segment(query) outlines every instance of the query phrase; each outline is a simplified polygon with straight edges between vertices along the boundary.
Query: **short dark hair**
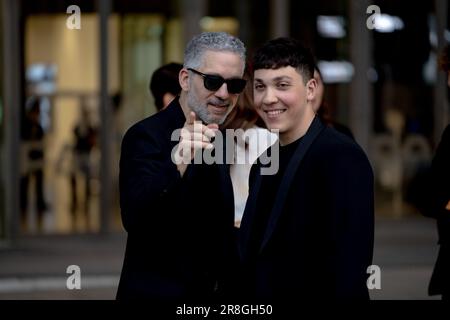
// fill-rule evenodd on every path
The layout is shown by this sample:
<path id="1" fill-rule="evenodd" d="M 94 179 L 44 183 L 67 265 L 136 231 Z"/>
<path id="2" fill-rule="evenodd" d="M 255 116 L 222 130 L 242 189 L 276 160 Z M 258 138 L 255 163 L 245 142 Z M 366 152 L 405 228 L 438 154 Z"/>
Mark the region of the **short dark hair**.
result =
<path id="1" fill-rule="evenodd" d="M 183 66 L 182 64 L 178 63 L 170 63 L 160 67 L 152 74 L 150 82 L 150 90 L 154 98 L 155 104 L 158 110 L 164 109 L 163 101 L 163 97 L 165 93 L 170 93 L 174 95 L 178 95 L 181 91 L 181 87 L 179 83 L 179 73 Z"/>
<path id="2" fill-rule="evenodd" d="M 253 68 L 255 71 L 259 69 L 278 69 L 284 67 L 290 66 L 298 70 L 302 76 L 305 84 L 313 77 L 315 64 L 313 55 L 310 50 L 302 45 L 298 40 L 292 38 L 282 37 L 268 41 L 256 51 L 253 60 Z"/>

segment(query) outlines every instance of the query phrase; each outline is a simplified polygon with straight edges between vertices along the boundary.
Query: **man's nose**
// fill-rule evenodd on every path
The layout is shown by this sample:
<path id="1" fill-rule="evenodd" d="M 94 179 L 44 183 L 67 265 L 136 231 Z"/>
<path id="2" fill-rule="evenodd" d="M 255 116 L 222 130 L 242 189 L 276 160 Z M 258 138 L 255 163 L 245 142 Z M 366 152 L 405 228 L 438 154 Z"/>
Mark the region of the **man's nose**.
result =
<path id="1" fill-rule="evenodd" d="M 227 84 L 225 83 L 222 84 L 222 85 L 215 93 L 216 96 L 222 99 L 227 99 L 229 96 L 230 95 L 227 88 Z"/>
<path id="2" fill-rule="evenodd" d="M 264 95 L 263 99 L 263 103 L 267 105 L 269 105 L 277 102 L 277 97 L 275 93 L 271 88 L 267 88 Z"/>

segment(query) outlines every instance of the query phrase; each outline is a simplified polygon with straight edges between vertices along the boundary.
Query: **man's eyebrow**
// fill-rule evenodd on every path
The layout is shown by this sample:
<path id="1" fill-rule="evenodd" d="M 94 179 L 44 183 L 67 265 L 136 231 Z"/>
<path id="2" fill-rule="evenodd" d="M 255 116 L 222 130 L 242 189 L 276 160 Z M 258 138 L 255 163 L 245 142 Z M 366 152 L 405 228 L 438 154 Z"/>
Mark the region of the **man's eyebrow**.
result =
<path id="1" fill-rule="evenodd" d="M 276 81 L 287 80 L 291 80 L 293 79 L 289 76 L 283 75 L 285 76 L 281 76 L 273 78 L 272 81 Z"/>
<path id="2" fill-rule="evenodd" d="M 272 79 L 270 79 L 270 81 L 275 82 L 285 80 L 291 80 L 293 79 L 289 76 L 283 75 L 285 76 L 279 76 Z M 253 80 L 256 82 L 265 82 L 262 79 L 256 78 Z"/>

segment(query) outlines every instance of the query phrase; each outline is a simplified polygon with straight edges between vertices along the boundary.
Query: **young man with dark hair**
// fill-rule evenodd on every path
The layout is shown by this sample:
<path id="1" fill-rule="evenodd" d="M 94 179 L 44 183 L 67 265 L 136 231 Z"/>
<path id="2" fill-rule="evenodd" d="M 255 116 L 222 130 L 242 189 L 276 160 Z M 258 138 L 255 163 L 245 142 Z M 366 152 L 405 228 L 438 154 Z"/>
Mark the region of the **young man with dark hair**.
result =
<path id="1" fill-rule="evenodd" d="M 372 261 L 374 228 L 373 215 L 373 172 L 364 151 L 350 138 L 323 124 L 314 113 L 312 101 L 316 93 L 317 81 L 313 78 L 314 60 L 310 52 L 294 39 L 278 38 L 267 43 L 256 51 L 253 62 L 254 74 L 254 101 L 258 112 L 269 129 L 279 129 L 279 171 L 274 175 L 261 175 L 260 171 L 264 166 L 260 161 L 253 165 L 250 176 L 250 191 L 240 231 L 240 252 L 244 267 L 243 282 L 245 296 L 264 300 L 337 299 L 365 300 L 369 298 L 366 282 L 368 277 L 367 270 Z"/>

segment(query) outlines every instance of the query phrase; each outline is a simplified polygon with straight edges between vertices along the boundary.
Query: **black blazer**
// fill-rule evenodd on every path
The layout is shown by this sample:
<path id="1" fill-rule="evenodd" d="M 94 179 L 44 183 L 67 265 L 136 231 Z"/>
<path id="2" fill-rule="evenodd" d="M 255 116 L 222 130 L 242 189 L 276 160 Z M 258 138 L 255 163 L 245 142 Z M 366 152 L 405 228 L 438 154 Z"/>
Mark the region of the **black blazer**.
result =
<path id="1" fill-rule="evenodd" d="M 366 281 L 368 277 L 367 268 L 372 262 L 374 236 L 373 195 L 373 173 L 367 157 L 362 150 L 353 140 L 331 128 L 324 126 L 316 116 L 306 135 L 300 142 L 284 174 L 260 247 L 258 255 L 251 262 L 247 251 L 252 225 L 255 215 L 255 205 L 258 200 L 258 191 L 265 178 L 260 175 L 261 164 L 255 164 L 251 171 L 250 194 L 244 214 L 240 234 L 240 251 L 244 270 L 242 282 L 245 294 L 261 299 L 273 300 L 292 299 L 369 299 Z"/>
<path id="2" fill-rule="evenodd" d="M 450 295 L 450 212 L 444 208 L 450 199 L 450 125 L 448 125 L 444 131 L 432 162 L 430 178 L 425 184 L 421 194 L 422 198 L 419 208 L 424 215 L 436 219 L 437 223 L 439 241 L 440 247 L 438 257 L 433 272 L 429 286 L 429 295 L 441 294 Z"/>
<path id="3" fill-rule="evenodd" d="M 122 143 L 119 178 L 121 211 L 123 224 L 128 234 L 125 256 L 117 295 L 117 299 L 140 298 L 151 298 L 159 300 L 176 299 L 185 299 L 203 300 L 215 295 L 219 295 L 225 291 L 228 277 L 238 258 L 233 226 L 234 222 L 234 208 L 232 187 L 228 167 L 224 165 L 189 165 L 182 179 L 171 159 L 171 153 L 178 141 L 171 141 L 172 133 L 184 125 L 186 119 L 176 98 L 166 109 L 133 125 L 127 132 Z"/>

